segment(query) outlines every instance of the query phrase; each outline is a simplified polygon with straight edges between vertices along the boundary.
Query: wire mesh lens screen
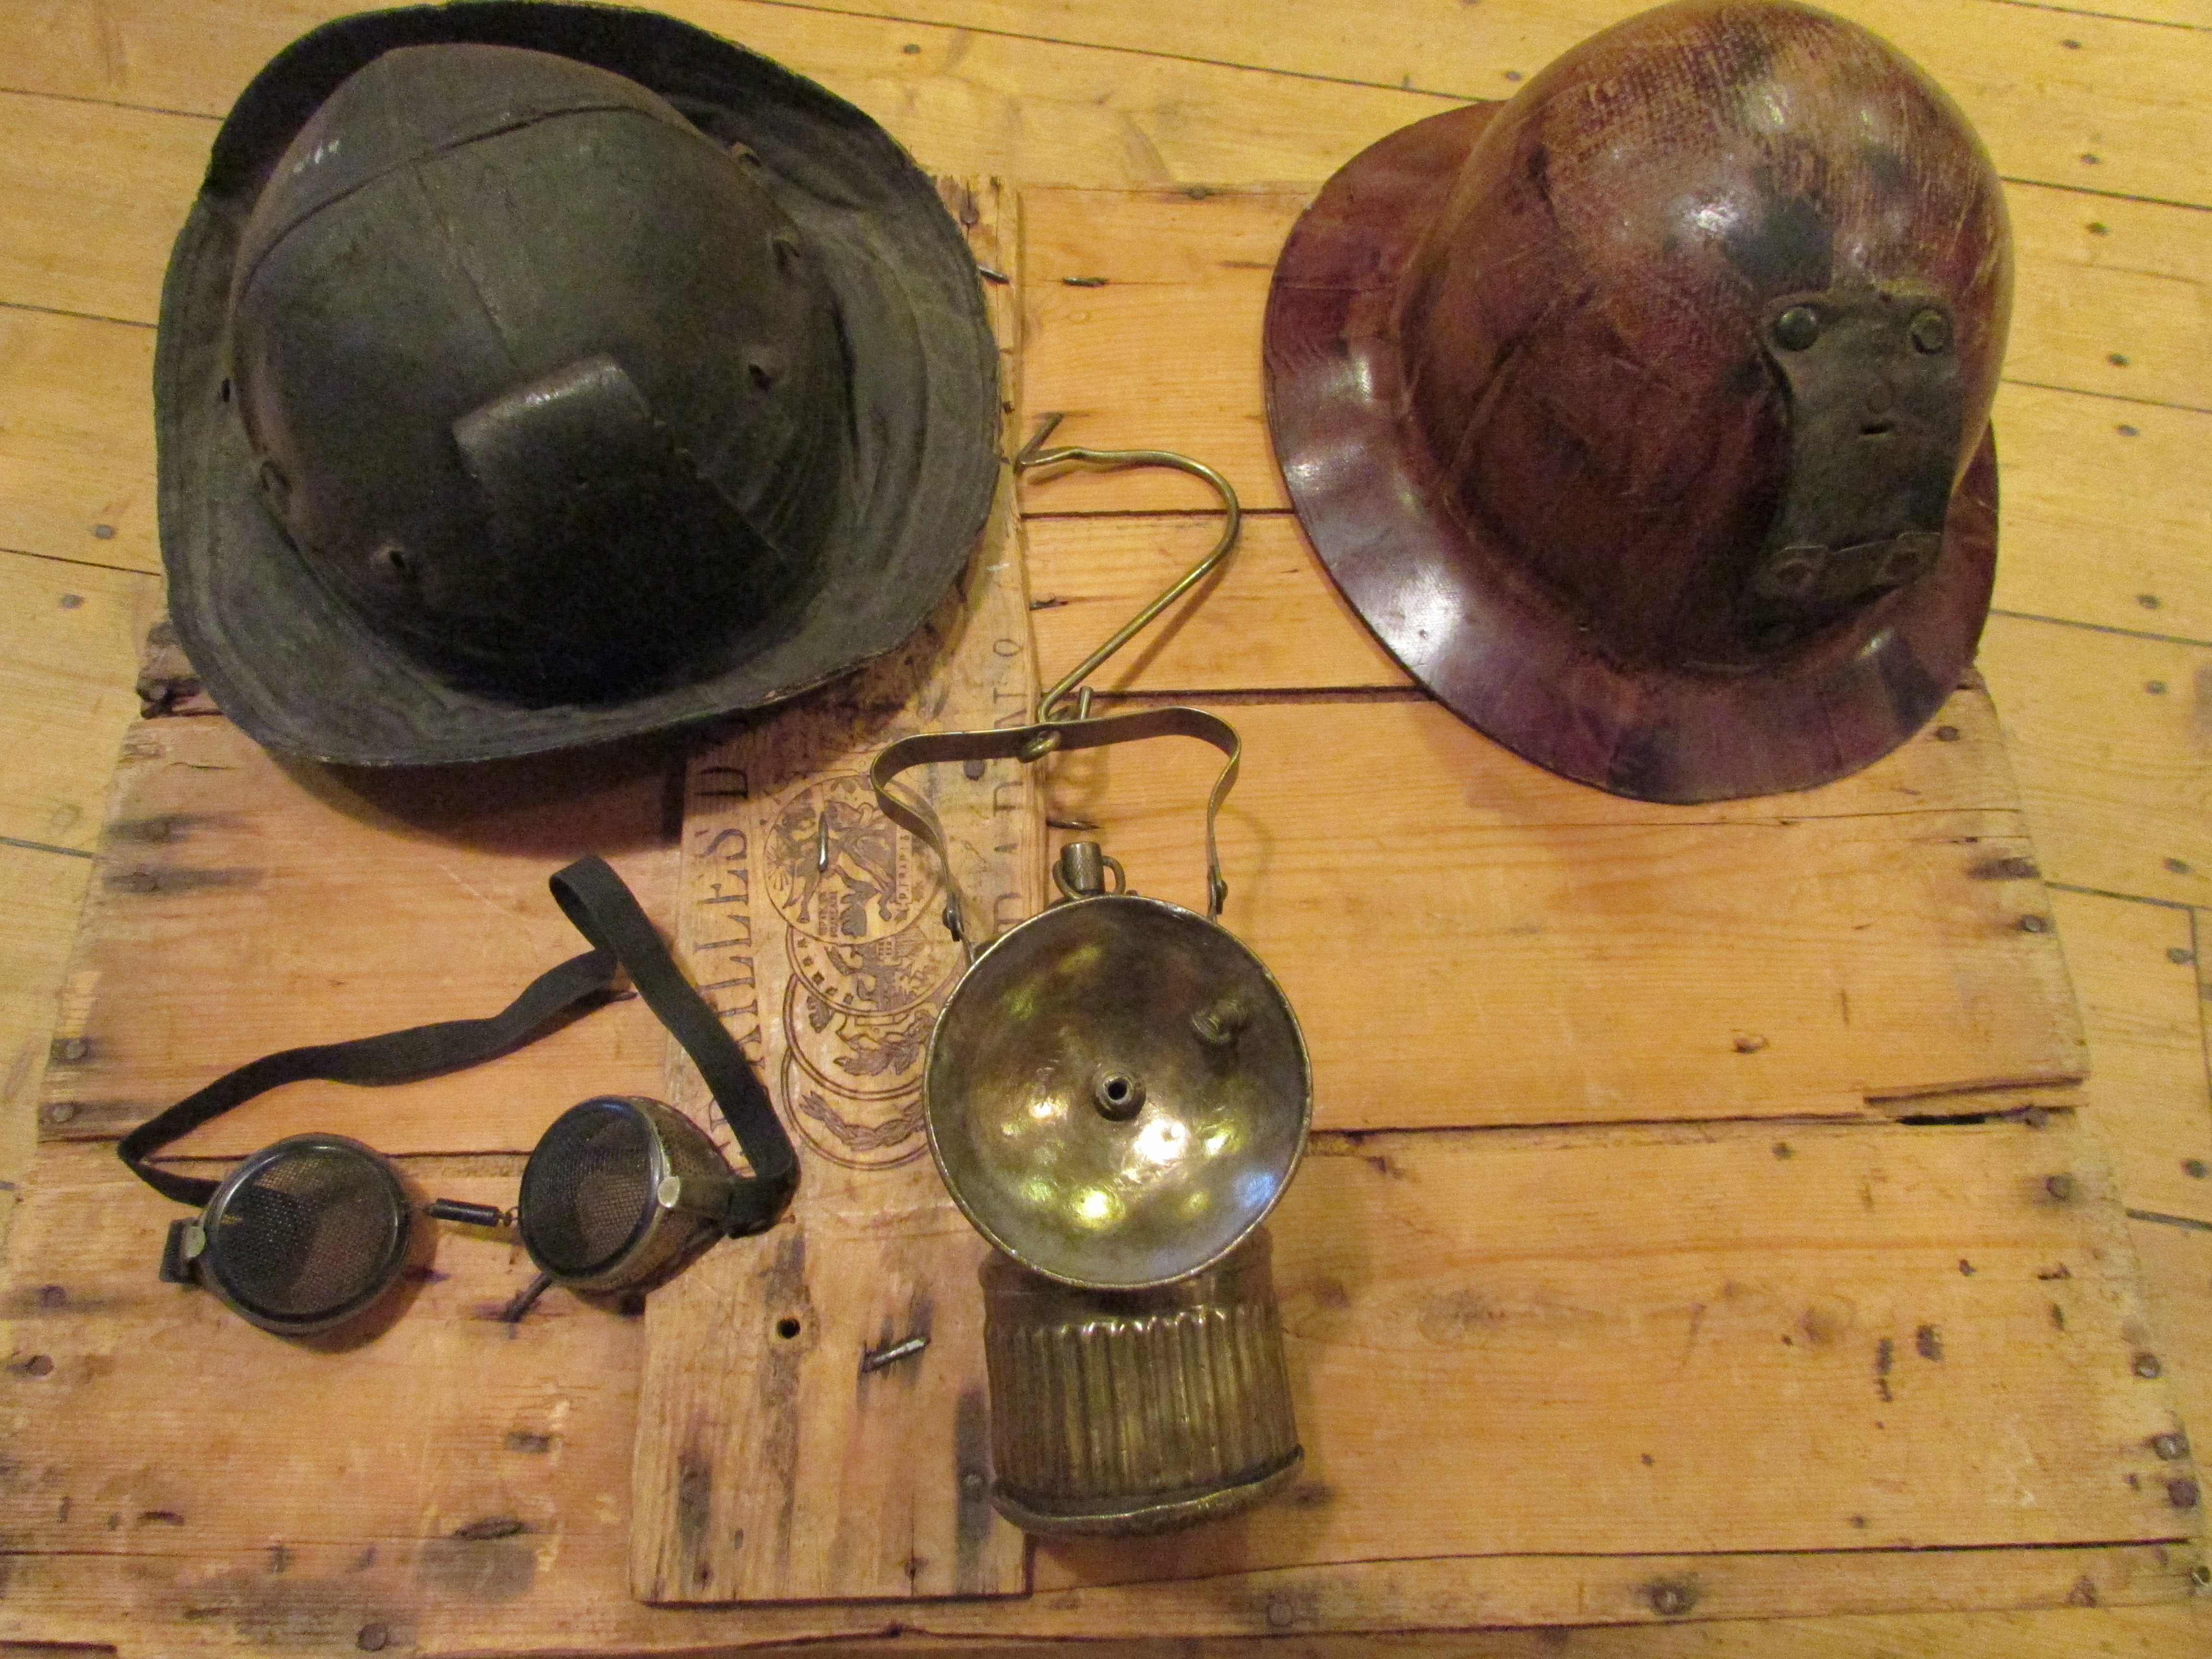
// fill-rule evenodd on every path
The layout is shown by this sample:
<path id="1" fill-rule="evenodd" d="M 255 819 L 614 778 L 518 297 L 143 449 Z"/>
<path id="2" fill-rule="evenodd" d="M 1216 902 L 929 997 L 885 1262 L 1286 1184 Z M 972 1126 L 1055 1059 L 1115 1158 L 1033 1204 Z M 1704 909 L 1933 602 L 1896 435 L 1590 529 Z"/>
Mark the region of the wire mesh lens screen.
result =
<path id="1" fill-rule="evenodd" d="M 243 1310 L 277 1326 L 304 1327 L 333 1322 L 356 1310 L 385 1290 L 404 1263 L 410 1225 L 410 1200 L 394 1172 L 374 1152 L 339 1138 L 309 1136 L 279 1142 L 242 1165 L 218 1196 L 207 1225 L 204 1268 Z"/>
<path id="2" fill-rule="evenodd" d="M 585 1102 L 567 1112 L 549 1128 L 526 1165 L 520 1197 L 520 1224 L 527 1249 L 546 1271 L 561 1279 L 581 1279 L 605 1273 L 642 1237 L 653 1216 L 654 1196 L 653 1127 L 642 1113 L 625 1101 L 609 1098 Z"/>

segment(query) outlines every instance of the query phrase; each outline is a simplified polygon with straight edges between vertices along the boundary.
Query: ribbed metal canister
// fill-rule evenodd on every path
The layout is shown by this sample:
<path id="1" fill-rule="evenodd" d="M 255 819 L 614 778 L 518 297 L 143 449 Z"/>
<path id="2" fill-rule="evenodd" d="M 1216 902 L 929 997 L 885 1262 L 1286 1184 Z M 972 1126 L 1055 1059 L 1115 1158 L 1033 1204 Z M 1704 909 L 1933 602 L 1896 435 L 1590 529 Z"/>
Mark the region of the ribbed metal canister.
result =
<path id="1" fill-rule="evenodd" d="M 1169 1285 L 1136 1291 L 1091 1291 L 1054 1282 L 995 1252 L 983 1267 L 997 1507 L 1023 1529 L 1045 1533 L 1128 1533 L 1166 1529 L 1243 1509 L 1287 1482 L 1301 1462 L 1265 1232 L 1255 1233 L 1218 1264 Z"/>

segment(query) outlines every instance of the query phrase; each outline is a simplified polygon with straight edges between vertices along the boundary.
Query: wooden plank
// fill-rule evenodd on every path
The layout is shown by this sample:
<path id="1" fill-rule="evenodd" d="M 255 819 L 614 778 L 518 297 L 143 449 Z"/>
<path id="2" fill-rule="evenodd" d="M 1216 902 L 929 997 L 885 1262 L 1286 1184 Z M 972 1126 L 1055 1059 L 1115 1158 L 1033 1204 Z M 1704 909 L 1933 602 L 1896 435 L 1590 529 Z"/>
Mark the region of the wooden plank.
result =
<path id="1" fill-rule="evenodd" d="M 679 943 L 692 973 L 753 1056 L 800 1151 L 801 1183 L 788 1213 L 768 1237 L 716 1254 L 657 1297 L 649 1313 L 633 1487 L 630 1588 L 650 1603 L 705 1603 L 1018 1595 L 1027 1588 L 1024 1539 L 991 1509 L 979 1269 L 988 1247 L 957 1213 L 927 1155 L 920 1090 L 927 1036 L 964 963 L 936 857 L 881 816 L 866 776 L 876 750 L 915 731 L 1024 724 L 1037 696 L 1024 576 L 1006 479 L 966 580 L 921 632 L 890 656 L 694 754 L 684 809 Z M 1008 926 L 1042 907 L 1043 824 L 1034 781 L 1016 762 L 913 777 L 935 804 L 971 914 Z M 981 261 L 1003 270 L 1017 252 L 999 191 L 947 184 Z M 671 1094 L 733 1152 L 685 1064 Z M 881 1372 L 863 1366 L 866 1355 L 919 1335 L 927 1347 Z M 1012 298 L 1000 293 L 1000 338 L 1013 338 Z"/>
<path id="2" fill-rule="evenodd" d="M 2085 1023 L 2100 1130 L 2112 1155 L 2127 1206 L 2212 1223 L 2212 1088 L 2208 1090 L 2191 917 L 2187 910 L 2081 893 L 2053 890 L 2049 897 Z"/>
<path id="3" fill-rule="evenodd" d="M 1179 188 L 1120 192 L 1025 189 L 1029 271 L 1025 385 L 1028 410 L 1076 410 L 1093 417 L 1069 432 L 1101 447 L 1161 446 L 1195 454 L 1224 471 L 1249 507 L 1288 507 L 1267 438 L 1258 345 L 1267 284 L 1277 252 L 1310 191 L 1301 187 L 1215 190 L 1196 198 Z M 2165 423 L 2172 412 L 2114 404 L 2113 398 L 2212 407 L 2212 322 L 2197 298 L 2212 279 L 2212 222 L 2203 212 L 2018 185 L 2008 191 L 2016 246 L 2017 290 L 2005 374 L 2015 381 L 2100 394 L 2096 402 L 2074 404 L 2076 422 Z M 1073 475 L 1026 489 L 1028 511 L 1179 510 L 1205 504 L 1194 483 L 1170 475 Z M 2156 516 L 2162 489 L 2132 494 L 2142 474 L 2093 476 L 2073 517 L 2100 526 L 2096 542 L 2133 541 L 2137 514 Z M 2043 472 L 2056 467 L 2048 424 L 2030 419 L 2014 438 L 2008 387 L 1996 414 L 2001 462 Z M 2083 565 L 2081 540 L 2062 522 L 2063 557 Z M 2008 494 L 2004 501 L 2007 558 L 2020 507 Z M 2079 431 L 2059 432 L 2060 453 L 2081 448 Z M 1104 286 L 1069 287 L 1072 277 L 1106 279 Z"/>
<path id="4" fill-rule="evenodd" d="M 115 753 L 139 703 L 131 688 L 140 648 L 162 605 L 160 580 L 143 574 L 0 552 L 0 613 L 9 617 L 9 650 L 0 657 L 0 706 L 24 735 L 0 771 L 0 836 L 76 849 L 90 848 L 99 831 Z"/>
<path id="5" fill-rule="evenodd" d="M 1972 690 L 1956 696 L 1935 729 L 1856 777 L 1802 795 L 1692 808 L 1656 807 L 1575 787 L 1512 757 L 1427 702 L 1254 703 L 1228 709 L 1244 735 L 1244 768 L 1221 822 L 1228 925 L 1267 961 L 1299 1012 L 1316 1062 L 1317 1123 L 1356 1127 L 1857 1111 L 1866 1098 L 2077 1076 L 2083 1062 L 2054 939 L 2021 927 L 2047 912 L 1986 697 Z M 1202 803 L 1212 775 L 1198 745 L 1154 744 L 1140 757 L 1069 757 L 1050 774 L 1053 816 L 1097 823 L 1137 890 L 1202 904 Z"/>
<path id="6" fill-rule="evenodd" d="M 672 914 L 673 826 L 665 824 L 669 754 L 646 747 L 526 763 L 402 774 L 348 773 L 274 759 L 224 720 L 203 717 L 140 721 L 129 735 L 44 1092 L 41 1133 L 51 1138 L 110 1139 L 234 1065 L 283 1048 L 495 1012 L 539 972 L 586 947 L 545 890 L 550 872 L 589 851 L 608 855 L 654 917 Z M 237 1155 L 307 1127 L 350 1132 L 388 1152 L 526 1151 L 556 1113 L 590 1093 L 659 1093 L 665 1037 L 644 1005 L 632 1000 L 593 1013 L 492 1066 L 368 1092 L 319 1082 L 294 1085 L 224 1116 L 181 1145 L 186 1152 Z"/>
<path id="7" fill-rule="evenodd" d="M 2148 1439 L 2172 1420 L 2166 1382 L 2133 1375 L 2142 1321 L 2095 1151 L 2064 1113 L 2040 1129 L 1788 1127 L 1329 1138 L 1295 1182 L 1274 1232 L 1293 1379 L 1312 1468 L 1296 1498 L 1162 1547 L 1141 1541 L 1041 1554 L 1039 1573 L 1067 1583 L 1023 1601 L 922 1603 L 898 1612 L 900 1626 L 951 1636 L 1277 1633 L 1527 1622 L 1660 1621 L 1654 1587 L 1687 1583 L 1699 1618 L 1946 1606 L 2063 1606 L 2086 1576 L 2102 1602 L 2175 1596 L 2196 1560 Z M 641 1607 L 624 1597 L 625 1483 L 639 1322 L 554 1291 L 517 1328 L 490 1316 L 528 1273 L 517 1250 L 451 1230 L 411 1304 L 371 1343 L 319 1352 L 255 1333 L 199 1291 L 159 1285 L 150 1269 L 172 1206 L 132 1182 L 102 1147 L 48 1146 L 0 1289 L 0 1426 L 18 1454 L 0 1474 L 0 1522 L 12 1550 L 0 1639 L 115 1642 L 127 1656 L 234 1645 L 328 1653 L 380 1623 L 395 1646 L 427 1654 L 702 1648 L 882 1631 L 882 1607 L 822 1604 L 716 1611 Z M 507 1202 L 516 1159 L 416 1159 L 416 1178 L 455 1198 Z M 2093 1539 L 2138 1548 L 1937 1551 L 1927 1545 Z M 1371 1562 L 1376 1528 L 1443 1559 Z M 1820 1540 L 1820 1555 L 1734 1554 L 1742 1540 Z M 1561 1554 L 1626 1539 L 1628 1558 Z M 1168 1569 L 1180 1585 L 1104 1581 Z M 180 1386 L 179 1359 L 223 1387 Z M 2051 1174 L 2074 1176 L 2072 1200 L 2051 1198 Z M 282 1479 L 240 1480 L 246 1459 Z"/>
<path id="8" fill-rule="evenodd" d="M 2011 754 L 2045 873 L 2051 880 L 2104 890 L 2200 905 L 2212 900 L 2212 649 L 2013 617 L 1992 617 L 1981 643 L 1980 663 L 2005 718 Z"/>
<path id="9" fill-rule="evenodd" d="M 2191 161 L 2212 143 L 2202 112 L 2212 100 L 2212 49 L 2197 34 L 2116 17 L 2016 7 L 1996 10 L 1984 0 L 1838 0 L 1830 8 L 1887 38 L 1933 76 L 1961 106 L 2006 175 L 2087 188 L 2203 203 L 2206 181 Z M 1553 0 L 1541 6 L 1466 8 L 1455 0 L 1414 0 L 1372 13 L 1312 7 L 1258 28 L 1232 10 L 1192 9 L 1158 0 L 1125 4 L 1077 0 L 926 0 L 903 10 L 929 21 L 1471 97 L 1509 96 L 1518 82 L 1597 30 L 1646 9 L 1644 0 Z"/>
<path id="10" fill-rule="evenodd" d="M 1572 1653 L 1646 1659 L 1664 1656 L 1815 1654 L 1887 1659 L 1897 1655 L 2077 1655 L 2118 1639 L 2141 1659 L 2198 1659 L 2203 1620 L 2172 1599 L 2186 1592 L 2188 1553 L 2164 1547 L 1777 1556 L 1395 1562 L 1235 1577 L 1175 1586 L 1109 1588 L 1012 1604 L 926 1603 L 889 1626 L 856 1603 L 711 1614 L 563 1598 L 557 1626 L 543 1601 L 514 1599 L 521 1552 L 462 1551 L 452 1540 L 396 1540 L 350 1575 L 360 1550 L 288 1549 L 281 1577 L 264 1549 L 216 1559 L 199 1572 L 179 1559 L 15 1557 L 0 1630 L 73 1632 L 130 1659 L 184 1653 L 340 1654 L 375 1639 L 427 1656 L 724 1651 L 791 1656 L 1017 1655 L 1042 1659 L 1080 1639 L 1084 1655 L 1157 1659 L 1164 1641 L 1128 1635 L 1152 1607 L 1177 1632 L 1171 1652 L 1197 1656 L 1280 1652 L 1286 1634 L 1303 1659 L 1411 1655 L 1549 1659 L 1569 1632 Z M 2067 1610 L 1994 1621 L 1987 1639 L 1942 1645 L 1981 1620 L 1863 1616 L 1929 1603 Z M 1722 1622 L 1666 1621 L 1650 1611 L 1653 1595 L 1687 1583 Z M 417 1610 L 404 1601 L 410 1581 L 469 1576 L 483 1586 L 472 1604 L 447 1589 Z M 1828 1604 L 1863 1612 L 1841 1627 L 1802 1622 L 1802 1610 Z M 1741 1611 L 1779 1604 L 1801 1616 L 1787 1623 Z M 1468 1630 L 1468 1626 L 1537 1626 L 1534 1631 Z"/>
<path id="11" fill-rule="evenodd" d="M 0 912 L 9 919 L 0 932 L 0 1182 L 12 1188 L 29 1168 L 35 1134 L 37 1090 L 45 1067 L 66 963 L 68 945 L 92 871 L 89 860 L 0 844 Z"/>
<path id="12" fill-rule="evenodd" d="M 161 569 L 155 528 L 150 393 L 153 333 L 146 327 L 0 307 L 0 548 L 151 572 Z"/>
<path id="13" fill-rule="evenodd" d="M 2005 371 L 2008 379 L 2200 409 L 2212 406 L 2212 324 L 2197 299 L 2212 272 L 2212 227 L 2204 213 L 2185 208 L 2016 185 L 2007 189 L 2016 250 L 2015 298 Z"/>
<path id="14" fill-rule="evenodd" d="M 1158 1659 L 1163 1638 L 1131 1636 L 1152 1607 L 1177 1632 L 1172 1652 L 1198 1656 L 1280 1652 L 1286 1634 L 1303 1659 L 1407 1655 L 1550 1659 L 1571 1622 L 1571 1652 L 1638 1659 L 1665 1656 L 1790 1656 L 2080 1655 L 2084 1642 L 2124 1640 L 2139 1659 L 2199 1659 L 2204 1620 L 2173 1598 L 2187 1593 L 2189 1552 L 2160 1546 L 1960 1552 L 1396 1562 L 1061 1594 L 1019 1603 L 923 1603 L 890 1626 L 860 1603 L 710 1613 L 628 1607 L 617 1599 L 535 1594 L 540 1578 L 508 1564 L 544 1557 L 572 1573 L 578 1555 L 573 1534 L 559 1548 L 463 1551 L 465 1540 L 397 1539 L 364 1568 L 360 1548 L 288 1547 L 279 1575 L 266 1548 L 214 1559 L 198 1571 L 180 1558 L 15 1556 L 0 1630 L 23 1632 L 27 1644 L 101 1644 L 127 1659 L 189 1653 L 341 1654 L 376 1640 L 426 1656 L 720 1651 L 791 1656 L 1017 1655 L 1042 1659 L 1081 1639 L 1083 1655 Z M 1943 1644 L 1984 1626 L 1984 1618 L 1863 1616 L 1927 1605 L 2066 1609 L 1989 1620 L 1984 1639 Z M 1654 1594 L 1686 1583 L 1699 1596 L 1691 1620 L 1664 1620 L 1650 1609 Z M 1806 1608 L 1848 1607 L 1857 1618 L 1806 1621 Z M 1741 1611 L 1778 1605 L 1800 1615 L 1789 1622 Z M 1723 1622 L 1694 1621 L 1707 1608 Z"/>
<path id="15" fill-rule="evenodd" d="M 1078 0 L 928 0 L 897 9 L 836 4 L 779 20 L 740 0 L 677 0 L 674 12 L 822 76 L 801 59 L 825 38 L 884 30 L 921 47 L 916 75 L 946 69 L 990 87 L 996 59 L 1018 66 L 1024 94 L 1060 91 L 1031 65 L 1048 52 L 1106 58 L 1084 46 L 1117 48 L 1122 80 L 1139 81 L 1164 64 L 1232 74 L 1230 64 L 1286 70 L 1352 98 L 1381 88 L 1413 88 L 1456 97 L 1498 97 L 1588 34 L 1643 8 L 1642 0 L 1571 0 L 1471 12 L 1451 0 L 1419 0 L 1370 15 L 1312 7 L 1258 29 L 1236 12 L 1178 7 L 1162 0 L 1085 4 Z M 1917 61 L 1958 100 L 2008 176 L 2184 202 L 2204 200 L 2204 184 L 2192 161 L 2211 146 L 2212 58 L 2194 33 L 2126 20 L 1967 0 L 1839 0 L 1835 9 L 1885 35 Z M 205 0 L 192 3 L 61 3 L 9 77 L 11 85 L 217 114 L 254 70 L 291 38 L 342 6 L 290 0 L 248 12 Z M 1319 176 L 1312 172 L 1215 169 L 1173 176 L 1206 179 Z M 1194 100 L 1167 125 L 1183 136 L 1207 113 Z M 1024 167 L 1027 179 L 1071 176 Z M 893 65 L 868 65 L 885 81 Z"/>
<path id="16" fill-rule="evenodd" d="M 2110 1540 L 2185 1533 L 2148 1440 L 2170 1426 L 2171 1397 L 2130 1393 L 2142 1314 L 2122 1269 L 2100 1267 L 2092 1251 L 2122 1249 L 2117 1206 L 2085 1211 L 2081 1198 L 2110 1196 L 2086 1136 L 2008 1125 L 1978 1130 L 1700 1132 L 1319 1140 L 1277 1227 L 1277 1281 L 1310 1462 L 1305 1497 L 1183 1540 L 1039 1544 L 1036 1585 L 1194 1577 L 1279 1561 L 1501 1552 L 1742 1549 L 1753 1536 L 1789 1549 L 2057 1540 L 2039 1516 L 2077 1483 Z M 2100 1376 L 2107 1399 L 2061 1443 L 2042 1443 L 2038 1402 Z M 1626 1157 L 1638 1191 L 1665 1201 L 1621 1206 L 1595 1171 Z M 1395 1463 L 1424 1468 L 1419 1486 L 1386 1492 L 1370 1471 Z M 1727 1425 L 1691 1449 L 1679 1437 L 1686 1423 Z M 1523 1479 L 1531 1446 L 1545 1448 L 1542 1480 Z M 1430 1405 L 1382 1410 L 1385 1390 Z M 2008 1401 L 2002 1426 L 1987 1419 L 1992 1395 Z M 1482 1379 L 1472 1393 L 1453 1386 L 1470 1364 Z M 2062 1202 L 2046 1187 L 2054 1174 L 2074 1182 Z"/>
<path id="17" fill-rule="evenodd" d="M 2212 642 L 2212 566 L 2201 555 L 2212 542 L 2212 478 L 2199 459 L 2212 449 L 2212 414 L 2120 403 L 2044 388 L 2008 384 L 2001 389 L 1994 417 L 2000 441 L 2002 529 L 1995 603 L 1999 610 Z"/>
<path id="18" fill-rule="evenodd" d="M 0 93 L 0 150 L 11 159 L 0 178 L 0 215 L 12 233 L 0 242 L 0 301 L 133 322 L 154 321 L 168 249 L 197 190 L 216 125 L 204 118 L 46 97 Z"/>
<path id="19" fill-rule="evenodd" d="M 2203 1447 L 2212 1446 L 2212 1232 L 2157 1222 L 2130 1220 L 2128 1232 L 2140 1265 L 2142 1291 L 2148 1308 L 2148 1344 L 2173 1383 L 2178 1427 L 2193 1436 L 2201 1462 Z"/>

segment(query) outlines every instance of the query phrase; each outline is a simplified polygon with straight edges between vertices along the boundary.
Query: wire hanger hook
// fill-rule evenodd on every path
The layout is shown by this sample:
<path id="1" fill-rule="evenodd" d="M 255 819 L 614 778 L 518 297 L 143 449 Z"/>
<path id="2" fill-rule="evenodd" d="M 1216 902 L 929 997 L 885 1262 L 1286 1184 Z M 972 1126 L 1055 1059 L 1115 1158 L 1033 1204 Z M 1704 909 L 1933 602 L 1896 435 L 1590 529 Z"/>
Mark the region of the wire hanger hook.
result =
<path id="1" fill-rule="evenodd" d="M 1073 695 L 1077 698 L 1076 719 L 1089 719 L 1091 689 L 1083 682 L 1175 601 L 1212 574 L 1234 546 L 1240 534 L 1241 507 L 1234 488 L 1223 475 L 1201 462 L 1176 453 L 1154 449 L 1100 449 L 1078 446 L 1043 447 L 1065 415 L 1056 411 L 1043 415 L 1036 431 L 1012 459 L 1016 475 L 1066 465 L 1106 471 L 1154 466 L 1182 471 L 1209 484 L 1220 496 L 1225 515 L 1219 538 L 1208 553 L 1040 697 L 1036 717 L 1040 725 L 1063 718 L 1059 707 Z"/>

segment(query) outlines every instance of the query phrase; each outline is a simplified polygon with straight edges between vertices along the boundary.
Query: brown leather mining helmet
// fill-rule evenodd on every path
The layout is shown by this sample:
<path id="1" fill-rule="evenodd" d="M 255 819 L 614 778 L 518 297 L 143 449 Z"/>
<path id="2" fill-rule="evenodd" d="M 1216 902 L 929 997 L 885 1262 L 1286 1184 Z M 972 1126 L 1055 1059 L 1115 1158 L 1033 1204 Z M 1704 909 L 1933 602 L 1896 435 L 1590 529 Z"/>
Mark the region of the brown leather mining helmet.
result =
<path id="1" fill-rule="evenodd" d="M 1680 803 L 1804 788 L 1851 773 L 1901 743 L 1942 704 L 1972 659 L 1993 583 L 1996 477 L 1987 426 L 2010 307 L 2009 235 L 1997 177 L 1951 100 L 1896 51 L 1852 22 L 1779 0 L 1687 0 L 1631 18 L 1570 51 L 1505 103 L 1456 109 L 1391 135 L 1346 166 L 1300 220 L 1276 268 L 1265 327 L 1269 421 L 1293 503 L 1330 574 L 1382 641 L 1437 697 L 1487 734 L 1549 769 L 1626 796 Z"/>
<path id="2" fill-rule="evenodd" d="M 345 17 L 297 40 L 254 79 L 218 133 L 204 188 L 175 246 L 163 297 L 155 378 L 163 551 L 180 641 L 224 711 L 265 745 L 343 763 L 383 765 L 490 759 L 611 739 L 769 702 L 824 681 L 899 643 L 947 592 L 982 526 L 996 479 L 997 360 L 971 253 L 929 180 L 866 115 L 764 58 L 669 17 L 611 7 L 494 1 Z"/>

